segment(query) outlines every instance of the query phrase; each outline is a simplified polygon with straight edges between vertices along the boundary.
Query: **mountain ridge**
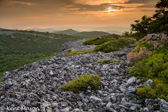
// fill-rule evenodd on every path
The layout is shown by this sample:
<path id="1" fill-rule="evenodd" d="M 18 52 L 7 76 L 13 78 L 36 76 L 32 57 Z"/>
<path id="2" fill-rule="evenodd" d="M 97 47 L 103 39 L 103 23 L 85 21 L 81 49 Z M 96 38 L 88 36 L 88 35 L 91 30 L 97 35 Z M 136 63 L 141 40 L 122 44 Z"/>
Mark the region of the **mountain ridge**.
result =
<path id="1" fill-rule="evenodd" d="M 71 29 L 68 29 L 66 30 L 59 31 L 55 31 L 52 33 L 61 34 L 72 35 L 85 36 L 93 36 L 93 37 L 105 35 L 109 35 L 112 33 L 108 33 L 103 31 L 80 31 L 82 32 Z"/>

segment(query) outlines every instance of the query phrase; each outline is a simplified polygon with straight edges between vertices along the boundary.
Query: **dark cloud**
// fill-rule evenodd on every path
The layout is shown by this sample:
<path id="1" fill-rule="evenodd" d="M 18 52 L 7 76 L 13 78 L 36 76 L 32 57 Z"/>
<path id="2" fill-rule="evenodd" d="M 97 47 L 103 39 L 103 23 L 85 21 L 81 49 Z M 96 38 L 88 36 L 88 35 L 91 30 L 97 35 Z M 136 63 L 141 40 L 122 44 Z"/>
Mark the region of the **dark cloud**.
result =
<path id="1" fill-rule="evenodd" d="M 143 5 L 137 7 L 141 8 L 154 8 L 156 3 L 160 0 L 129 0 L 129 1 L 124 4 L 141 4 Z"/>
<path id="2" fill-rule="evenodd" d="M 158 1 L 159 0 L 130 0 L 127 2 L 125 3 L 132 3 L 130 4 L 138 3 L 149 4 L 153 3 L 152 4 Z"/>
<path id="3" fill-rule="evenodd" d="M 111 7 L 115 9 L 119 9 L 118 10 L 124 7 L 122 6 L 112 5 L 108 3 L 104 4 L 98 5 L 88 5 L 78 4 L 74 4 L 70 6 L 67 6 L 67 8 L 71 9 L 72 8 L 76 8 L 80 11 L 104 11 L 107 7 Z"/>

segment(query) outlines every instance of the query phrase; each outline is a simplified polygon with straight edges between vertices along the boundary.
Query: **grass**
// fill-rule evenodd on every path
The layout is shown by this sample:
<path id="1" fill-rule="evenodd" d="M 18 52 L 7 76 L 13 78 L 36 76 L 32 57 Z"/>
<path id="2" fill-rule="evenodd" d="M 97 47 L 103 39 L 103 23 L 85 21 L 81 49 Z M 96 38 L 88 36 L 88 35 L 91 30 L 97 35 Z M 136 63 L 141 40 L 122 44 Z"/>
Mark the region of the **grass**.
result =
<path id="1" fill-rule="evenodd" d="M 68 53 L 67 56 L 72 56 L 80 54 L 84 54 L 91 53 L 93 51 L 91 50 L 80 50 L 76 51 L 73 51 Z"/>
<path id="2" fill-rule="evenodd" d="M 97 46 L 92 50 L 96 52 L 102 51 L 101 52 L 109 53 L 110 52 L 117 51 L 121 48 L 128 47 L 130 43 L 131 44 L 136 42 L 135 41 L 128 38 L 129 39 L 121 38 L 121 39 L 109 41 Z"/>
<path id="3" fill-rule="evenodd" d="M 82 44 L 86 45 L 100 45 L 108 41 L 115 40 L 119 38 L 121 36 L 114 34 L 111 35 L 98 37 L 93 39 L 87 40 Z"/>
<path id="4" fill-rule="evenodd" d="M 96 62 L 95 64 L 107 64 L 111 63 L 120 62 L 120 60 L 116 59 L 112 59 L 106 58 L 102 60 Z"/>
<path id="5" fill-rule="evenodd" d="M 101 87 L 101 77 L 99 75 L 95 74 L 92 74 L 88 75 L 84 75 L 80 77 L 75 79 L 76 80 L 73 80 L 67 84 L 62 85 L 61 87 L 63 90 L 72 91 L 75 93 L 80 93 L 78 92 L 86 91 L 88 87 L 88 86 L 92 88 L 90 89 L 100 89 Z"/>

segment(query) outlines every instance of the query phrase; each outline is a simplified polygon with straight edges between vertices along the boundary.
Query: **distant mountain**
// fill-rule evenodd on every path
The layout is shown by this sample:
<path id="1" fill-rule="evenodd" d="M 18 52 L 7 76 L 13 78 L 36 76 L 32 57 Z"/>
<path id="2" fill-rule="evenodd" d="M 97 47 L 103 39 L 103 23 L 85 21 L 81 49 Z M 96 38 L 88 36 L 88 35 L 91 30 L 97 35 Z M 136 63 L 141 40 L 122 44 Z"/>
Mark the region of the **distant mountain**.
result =
<path id="1" fill-rule="evenodd" d="M 67 29 L 69 30 L 57 31 L 56 31 L 52 33 L 62 34 L 71 35 L 84 36 L 90 36 L 95 37 L 103 35 L 109 35 L 111 34 L 106 32 L 100 31 L 87 31 L 79 32 L 72 29 Z"/>
<path id="2" fill-rule="evenodd" d="M 109 35 L 111 34 L 106 32 L 100 31 L 92 31 L 88 32 L 84 31 L 86 32 L 80 32 L 75 35 L 82 36 L 95 36 L 93 37 L 104 35 Z"/>
<path id="3" fill-rule="evenodd" d="M 56 29 L 50 28 L 44 29 L 36 28 L 32 28 L 30 29 L 26 29 L 30 31 L 34 31 L 47 32 L 52 32 L 56 31 Z"/>
<path id="4" fill-rule="evenodd" d="M 68 29 L 68 30 L 59 31 L 55 31 L 54 33 L 61 34 L 74 35 L 76 35 L 78 32 L 79 34 L 79 32 L 72 29 Z"/>

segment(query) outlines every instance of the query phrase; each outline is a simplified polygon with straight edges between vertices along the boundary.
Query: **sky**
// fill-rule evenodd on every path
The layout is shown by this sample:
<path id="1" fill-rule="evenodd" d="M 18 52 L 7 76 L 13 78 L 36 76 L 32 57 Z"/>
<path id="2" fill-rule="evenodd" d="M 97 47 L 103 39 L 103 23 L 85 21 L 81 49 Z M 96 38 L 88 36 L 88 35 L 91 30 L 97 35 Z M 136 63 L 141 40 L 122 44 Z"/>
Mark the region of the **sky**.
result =
<path id="1" fill-rule="evenodd" d="M 17 29 L 21 29 L 42 28 L 40 29 L 53 28 L 58 30 L 61 29 L 67 29 L 72 28 L 72 29 L 89 31 L 90 30 L 94 30 L 115 31 L 122 31 L 126 30 L 130 28 L 130 24 L 134 23 L 135 20 L 140 20 L 143 15 L 152 16 L 155 11 L 155 5 L 159 0 L 0 0 L 0 28 Z"/>

